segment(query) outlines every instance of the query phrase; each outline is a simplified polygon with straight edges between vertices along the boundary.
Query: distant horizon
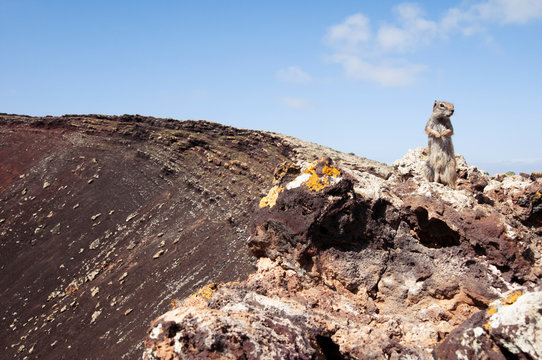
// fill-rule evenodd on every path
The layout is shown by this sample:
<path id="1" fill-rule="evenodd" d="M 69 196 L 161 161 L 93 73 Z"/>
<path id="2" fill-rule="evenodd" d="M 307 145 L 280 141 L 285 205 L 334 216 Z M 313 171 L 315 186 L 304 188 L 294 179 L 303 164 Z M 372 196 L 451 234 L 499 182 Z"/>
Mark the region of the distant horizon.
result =
<path id="1" fill-rule="evenodd" d="M 515 161 L 511 161 L 507 166 L 507 162 L 482 163 L 482 165 L 471 163 L 466 159 L 468 166 L 475 166 L 480 170 L 488 172 L 492 176 L 500 174 L 505 174 L 509 172 L 513 172 L 517 175 L 523 173 L 530 174 L 534 172 L 541 172 L 540 170 L 536 170 L 528 172 L 522 171 L 520 166 L 518 171 L 512 169 L 518 166 L 518 163 L 522 162 L 521 160 Z M 227 126 L 233 126 L 222 123 L 205 119 L 179 119 L 171 117 L 159 117 L 151 115 L 141 114 L 128 114 L 130 113 L 114 114 L 97 113 L 87 114 L 68 114 L 54 115 L 50 114 L 44 115 L 17 114 L 4 112 L 0 111 L 0 115 L 26 116 L 33 117 L 51 117 L 74 116 L 89 116 L 93 115 L 110 116 L 121 116 L 126 115 L 147 117 L 151 117 L 159 119 L 170 119 L 178 121 L 206 121 L 218 123 Z M 386 162 L 370 158 L 362 154 L 358 154 L 353 152 L 348 152 L 360 157 L 366 158 L 392 166 L 394 161 L 400 159 L 402 156 L 390 162 Z M 291 136 L 290 134 L 267 130 L 252 128 L 239 128 L 239 129 L 259 131 L 265 131 L 282 134 L 282 135 Z M 509 166 L 510 170 L 504 171 L 492 171 L 489 169 L 500 169 L 505 168 Z M 316 143 L 318 145 L 324 146 L 336 151 L 345 152 L 322 144 Z M 408 151 L 415 148 L 406 149 L 404 155 L 406 155 Z M 304 141 L 310 141 L 302 138 L 296 137 L 297 138 Z M 528 167 L 533 165 L 526 162 Z M 456 155 L 464 156 L 457 152 Z M 427 147 L 425 145 L 417 147 Z M 542 164 L 540 164 L 540 168 L 542 168 Z"/>
<path id="2" fill-rule="evenodd" d="M 235 1 L 177 2 L 166 0 L 150 2 L 114 1 L 74 2 L 70 1 L 0 0 L 0 44 L 4 55 L 0 59 L 0 109 L 8 113 L 36 116 L 72 114 L 147 114 L 154 117 L 184 119 L 202 119 L 236 127 L 277 132 L 389 164 L 403 156 L 408 149 L 427 146 L 427 137 L 423 130 L 435 99 L 455 104 L 453 141 L 456 153 L 463 155 L 469 164 L 492 173 L 542 171 L 542 116 L 536 106 L 542 103 L 542 0 L 477 0 L 442 2 L 421 1 L 407 2 L 389 0 L 369 3 L 350 0 L 339 0 L 333 3 L 308 1 L 263 3 Z"/>

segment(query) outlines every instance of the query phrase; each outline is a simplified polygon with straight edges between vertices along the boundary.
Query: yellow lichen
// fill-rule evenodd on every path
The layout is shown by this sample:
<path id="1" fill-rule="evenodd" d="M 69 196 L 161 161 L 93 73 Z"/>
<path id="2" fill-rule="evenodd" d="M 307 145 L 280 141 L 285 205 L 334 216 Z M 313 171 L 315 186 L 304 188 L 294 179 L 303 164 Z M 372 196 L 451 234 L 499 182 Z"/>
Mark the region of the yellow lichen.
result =
<path id="1" fill-rule="evenodd" d="M 170 302 L 170 304 L 171 310 L 175 310 L 178 306 L 177 305 L 177 301 L 176 303 L 175 299 L 172 299 Z"/>
<path id="2" fill-rule="evenodd" d="M 200 288 L 194 295 L 193 293 L 192 297 L 201 297 L 206 299 L 210 299 L 210 298 L 214 292 L 218 289 L 218 284 L 214 283 L 210 283 Z"/>
<path id="3" fill-rule="evenodd" d="M 505 305 L 510 305 L 516 302 L 519 297 L 523 295 L 522 291 L 518 290 L 513 292 L 508 296 L 506 298 L 502 299 L 502 304 Z"/>
<path id="4" fill-rule="evenodd" d="M 496 313 L 497 313 L 497 309 L 493 306 L 490 306 L 488 310 L 487 311 L 487 315 L 491 316 Z M 491 325 L 489 319 L 483 326 L 486 331 L 488 331 L 490 329 Z"/>
<path id="5" fill-rule="evenodd" d="M 501 304 L 506 306 L 507 305 L 511 305 L 515 303 L 518 299 L 519 297 L 523 295 L 522 291 L 518 290 L 519 291 L 514 291 L 509 295 L 501 300 Z M 497 313 L 497 308 L 494 306 L 490 306 L 487 310 L 486 315 L 491 316 Z M 491 326 L 489 319 L 483 326 L 485 330 L 489 330 Z"/>
<path id="6" fill-rule="evenodd" d="M 542 194 L 539 190 L 538 192 L 537 190 L 536 195 L 538 199 L 542 198 Z"/>
<path id="7" fill-rule="evenodd" d="M 321 177 L 321 178 L 315 173 L 314 173 L 305 184 L 311 191 L 320 191 L 326 187 L 329 186 L 329 181 L 327 177 Z"/>
<path id="8" fill-rule="evenodd" d="M 498 311 L 494 308 L 496 307 L 491 306 L 487 311 L 487 312 L 488 315 L 492 315 L 496 313 Z"/>
<path id="9" fill-rule="evenodd" d="M 305 171 L 302 173 L 311 174 L 316 174 L 316 170 L 317 160 L 306 167 Z"/>
<path id="10" fill-rule="evenodd" d="M 340 175 L 340 171 L 333 166 L 327 166 L 327 165 L 323 168 L 322 172 L 323 174 L 328 176 L 337 177 Z"/>
<path id="11" fill-rule="evenodd" d="M 276 203 L 276 201 L 279 195 L 285 189 L 281 186 L 277 185 L 270 189 L 269 193 L 263 198 L 260 200 L 259 207 L 262 208 L 269 206 L 271 209 Z"/>
<path id="12" fill-rule="evenodd" d="M 337 178 L 341 172 L 331 165 L 325 165 L 322 170 L 323 176 L 319 177 L 316 170 L 317 164 L 326 160 L 323 158 L 318 161 L 316 161 L 307 166 L 304 172 L 306 174 L 311 174 L 311 177 L 305 183 L 309 190 L 314 191 L 320 191 L 327 187 L 331 185 L 329 177 Z"/>

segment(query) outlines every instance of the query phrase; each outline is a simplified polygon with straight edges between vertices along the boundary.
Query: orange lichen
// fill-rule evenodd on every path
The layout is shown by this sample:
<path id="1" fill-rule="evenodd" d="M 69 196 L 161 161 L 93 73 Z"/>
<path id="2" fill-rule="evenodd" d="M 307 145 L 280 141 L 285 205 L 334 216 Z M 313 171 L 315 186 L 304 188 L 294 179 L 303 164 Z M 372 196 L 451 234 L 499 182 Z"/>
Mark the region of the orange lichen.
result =
<path id="1" fill-rule="evenodd" d="M 318 161 L 313 162 L 305 169 L 304 174 L 310 174 L 311 176 L 308 181 L 305 182 L 305 185 L 312 191 L 320 191 L 327 187 L 331 185 L 329 177 L 337 178 L 341 172 L 331 165 L 325 165 L 322 171 L 323 176 L 319 176 L 316 170 L 317 164 L 326 160 L 323 158 Z"/>
<path id="2" fill-rule="evenodd" d="M 496 313 L 497 311 L 497 310 L 494 306 L 490 306 L 488 310 L 487 309 L 487 314 L 490 316 Z M 486 331 L 488 331 L 489 330 L 491 326 L 488 320 L 483 326 Z"/>
<path id="3" fill-rule="evenodd" d="M 518 291 L 514 291 L 509 295 L 501 300 L 501 304 L 505 306 L 514 304 L 523 293 L 521 290 L 516 290 Z M 494 306 L 490 306 L 487 310 L 487 315 L 491 316 L 495 314 L 499 310 Z M 489 330 L 491 326 L 490 322 L 489 321 L 485 323 L 483 327 L 487 330 Z"/>
<path id="4" fill-rule="evenodd" d="M 268 195 L 261 199 L 259 205 L 260 208 L 265 208 L 263 207 L 269 206 L 271 209 L 276 203 L 276 201 L 280 193 L 284 191 L 283 187 L 277 185 L 270 189 Z"/>
<path id="5" fill-rule="evenodd" d="M 488 315 L 492 315 L 496 313 L 498 311 L 494 308 L 496 307 L 491 306 L 487 311 L 487 312 Z"/>
<path id="6" fill-rule="evenodd" d="M 508 296 L 506 298 L 502 299 L 502 304 L 505 305 L 510 305 L 516 302 L 519 297 L 523 295 L 522 291 L 518 290 L 513 292 Z"/>
<path id="7" fill-rule="evenodd" d="M 340 175 L 340 171 L 333 166 L 329 166 L 327 165 L 323 168 L 322 172 L 323 174 L 328 176 L 337 177 Z"/>
<path id="8" fill-rule="evenodd" d="M 314 162 L 312 163 L 306 167 L 306 168 L 303 172 L 303 173 L 310 174 L 316 174 L 316 168 L 317 162 Z"/>
<path id="9" fill-rule="evenodd" d="M 309 179 L 305 184 L 311 191 L 320 191 L 326 187 L 329 186 L 329 181 L 327 177 L 321 177 L 321 178 L 315 173 L 313 173 Z"/>
<path id="10" fill-rule="evenodd" d="M 214 283 L 210 283 L 200 288 L 194 295 L 193 293 L 192 297 L 201 297 L 206 299 L 210 299 L 210 298 L 214 292 L 218 289 L 218 284 Z"/>

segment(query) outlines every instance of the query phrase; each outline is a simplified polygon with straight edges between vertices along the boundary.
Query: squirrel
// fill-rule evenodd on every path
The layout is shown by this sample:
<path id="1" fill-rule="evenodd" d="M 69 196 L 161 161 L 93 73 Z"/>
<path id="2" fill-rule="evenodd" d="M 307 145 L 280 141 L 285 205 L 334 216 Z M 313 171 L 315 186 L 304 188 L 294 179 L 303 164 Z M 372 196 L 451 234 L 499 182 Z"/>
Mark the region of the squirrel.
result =
<path id="1" fill-rule="evenodd" d="M 428 135 L 428 157 L 426 162 L 425 171 L 426 178 L 430 181 L 437 182 L 455 188 L 455 184 L 457 177 L 455 155 L 451 137 L 454 133 L 450 118 L 454 112 L 454 104 L 447 102 L 434 100 L 433 111 L 425 127 L 425 131 Z"/>

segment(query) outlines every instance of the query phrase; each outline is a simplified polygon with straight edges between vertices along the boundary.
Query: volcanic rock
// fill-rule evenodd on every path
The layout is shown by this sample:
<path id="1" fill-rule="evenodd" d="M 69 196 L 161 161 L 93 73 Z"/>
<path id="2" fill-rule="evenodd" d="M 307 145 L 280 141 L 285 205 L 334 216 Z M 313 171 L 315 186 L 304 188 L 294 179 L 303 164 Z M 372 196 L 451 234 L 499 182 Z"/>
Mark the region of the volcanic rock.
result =
<path id="1" fill-rule="evenodd" d="M 542 324 L 541 320 L 542 306 L 542 291 L 538 290 L 525 293 L 521 291 L 512 291 L 509 295 L 490 304 L 487 310 L 476 313 L 459 327 L 453 330 L 446 340 L 435 348 L 434 355 L 436 359 L 467 358 L 514 359 L 542 359 Z"/>
<path id="2" fill-rule="evenodd" d="M 144 359 L 189 359 L 193 358 L 250 359 L 381 359 L 479 358 L 484 354 L 492 358 L 491 344 L 506 342 L 509 353 L 532 355 L 536 345 L 525 340 L 529 334 L 538 334 L 541 315 L 536 304 L 514 323 L 514 316 L 507 315 L 506 329 L 498 326 L 498 320 L 492 319 L 487 330 L 494 338 L 480 354 L 476 342 L 464 345 L 462 335 L 480 321 L 480 314 L 493 312 L 493 305 L 506 300 L 510 291 L 520 289 L 526 293 L 540 282 L 540 224 L 528 220 L 537 204 L 536 192 L 541 183 L 523 178 L 503 183 L 464 163 L 458 170 L 464 172 L 457 190 L 427 182 L 420 173 L 423 151 L 417 148 L 398 162 L 395 169 L 338 153 L 332 161 L 329 151 L 321 151 L 321 160 L 311 162 L 294 146 L 294 162 L 281 164 L 276 170 L 273 184 L 258 203 L 251 222 L 251 236 L 247 242 L 248 249 L 259 259 L 257 272 L 243 282 L 219 284 L 211 296 L 187 298 L 173 310 L 153 321 L 145 344 Z M 516 194 L 516 198 L 527 198 L 528 207 L 505 206 L 505 199 L 495 197 L 493 193 Z M 495 206 L 477 200 L 480 194 L 494 200 Z M 534 305 L 531 295 L 524 295 L 527 302 Z"/>

